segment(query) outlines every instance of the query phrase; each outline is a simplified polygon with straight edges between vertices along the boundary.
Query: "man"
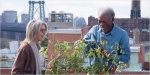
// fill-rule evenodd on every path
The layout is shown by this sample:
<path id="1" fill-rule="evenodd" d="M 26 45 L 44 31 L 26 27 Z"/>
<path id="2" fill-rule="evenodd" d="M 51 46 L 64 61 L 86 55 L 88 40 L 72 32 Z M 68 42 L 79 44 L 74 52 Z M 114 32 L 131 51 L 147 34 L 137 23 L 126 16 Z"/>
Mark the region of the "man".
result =
<path id="1" fill-rule="evenodd" d="M 112 47 L 111 49 L 112 45 L 116 45 L 118 44 L 123 51 L 125 53 L 118 55 L 121 57 L 115 60 L 119 62 L 120 61 L 121 61 L 125 63 L 129 63 L 128 62 L 130 59 L 130 52 L 129 41 L 129 37 L 126 31 L 122 29 L 112 22 L 114 22 L 114 20 L 115 14 L 113 9 L 109 8 L 105 8 L 100 10 L 99 9 L 98 17 L 98 21 L 99 25 L 94 25 L 84 37 L 83 39 L 86 41 L 96 41 L 96 43 L 100 45 L 102 41 L 105 41 L 103 40 L 107 41 L 107 46 L 102 47 L 106 50 L 107 53 L 111 53 L 112 49 Z M 91 66 L 94 62 L 95 64 L 95 60 L 93 60 L 93 58 L 90 58 L 89 62 Z M 107 59 L 106 57 L 104 60 Z"/>

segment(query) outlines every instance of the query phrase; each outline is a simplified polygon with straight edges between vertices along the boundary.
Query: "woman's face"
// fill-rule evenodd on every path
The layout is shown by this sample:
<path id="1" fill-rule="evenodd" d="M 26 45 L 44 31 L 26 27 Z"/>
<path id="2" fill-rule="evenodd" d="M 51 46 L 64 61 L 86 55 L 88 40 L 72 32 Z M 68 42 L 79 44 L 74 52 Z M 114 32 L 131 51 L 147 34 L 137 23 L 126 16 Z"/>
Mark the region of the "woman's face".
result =
<path id="1" fill-rule="evenodd" d="M 37 42 L 45 40 L 44 39 L 44 37 L 47 31 L 46 32 L 46 28 L 45 25 L 41 25 L 40 28 L 40 29 L 37 36 L 36 35 L 37 41 L 36 39 Z"/>

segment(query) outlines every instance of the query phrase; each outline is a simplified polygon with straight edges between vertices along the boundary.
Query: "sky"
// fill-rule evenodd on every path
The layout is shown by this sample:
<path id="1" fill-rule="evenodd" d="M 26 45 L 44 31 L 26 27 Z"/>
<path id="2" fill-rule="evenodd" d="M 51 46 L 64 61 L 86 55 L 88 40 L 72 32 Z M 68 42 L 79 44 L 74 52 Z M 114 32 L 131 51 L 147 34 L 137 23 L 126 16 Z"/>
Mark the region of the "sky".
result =
<path id="1" fill-rule="evenodd" d="M 86 24 L 89 16 L 93 16 L 97 18 L 97 16 L 99 8 L 104 7 L 110 7 L 114 9 L 115 13 L 115 17 L 118 18 L 130 18 L 131 6 L 131 0 L 44 0 L 45 2 L 45 16 L 48 17 L 48 13 L 51 13 L 51 11 L 55 11 L 58 12 L 63 11 L 67 13 L 72 13 L 75 18 L 76 16 L 85 18 L 86 22 Z M 21 14 L 24 13 L 28 13 L 29 8 L 28 8 L 29 6 L 28 1 L 30 0 L 0 0 L 0 16 L 4 10 L 12 10 L 17 11 L 18 18 L 19 17 L 21 17 Z M 144 17 L 149 18 L 150 18 L 150 0 L 141 0 L 141 17 L 146 18 Z M 33 0 L 36 1 L 42 1 L 40 0 Z"/>

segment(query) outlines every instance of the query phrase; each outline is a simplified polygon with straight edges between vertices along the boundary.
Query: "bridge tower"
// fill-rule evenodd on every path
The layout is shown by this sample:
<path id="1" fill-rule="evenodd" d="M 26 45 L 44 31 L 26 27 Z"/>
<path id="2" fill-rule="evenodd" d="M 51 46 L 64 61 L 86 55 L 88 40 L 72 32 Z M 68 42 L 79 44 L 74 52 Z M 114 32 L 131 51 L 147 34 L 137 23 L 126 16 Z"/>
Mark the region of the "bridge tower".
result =
<path id="1" fill-rule="evenodd" d="M 44 21 L 45 17 L 44 3 L 45 3 L 45 1 L 29 1 L 29 20 L 33 20 L 33 19 L 39 19 L 41 20 Z M 35 16 L 35 15 L 37 15 Z M 36 4 L 36 5 L 35 4 Z M 38 15 L 39 15 L 39 16 Z M 37 17 L 38 16 L 38 17 Z"/>

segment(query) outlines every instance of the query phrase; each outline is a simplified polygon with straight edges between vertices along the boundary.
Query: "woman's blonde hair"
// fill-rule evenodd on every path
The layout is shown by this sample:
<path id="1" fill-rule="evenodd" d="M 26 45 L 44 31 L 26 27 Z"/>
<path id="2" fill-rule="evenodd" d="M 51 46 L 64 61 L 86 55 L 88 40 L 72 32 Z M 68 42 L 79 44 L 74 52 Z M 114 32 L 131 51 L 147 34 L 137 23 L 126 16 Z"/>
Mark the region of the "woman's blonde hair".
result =
<path id="1" fill-rule="evenodd" d="M 33 20 L 29 21 L 26 27 L 26 36 L 25 41 L 29 43 L 33 41 L 34 41 L 34 40 L 38 34 L 40 30 L 40 26 L 43 25 L 45 25 L 46 31 L 47 33 L 48 28 L 47 24 L 42 21 L 38 20 Z"/>

